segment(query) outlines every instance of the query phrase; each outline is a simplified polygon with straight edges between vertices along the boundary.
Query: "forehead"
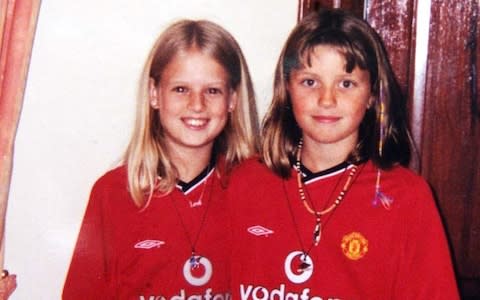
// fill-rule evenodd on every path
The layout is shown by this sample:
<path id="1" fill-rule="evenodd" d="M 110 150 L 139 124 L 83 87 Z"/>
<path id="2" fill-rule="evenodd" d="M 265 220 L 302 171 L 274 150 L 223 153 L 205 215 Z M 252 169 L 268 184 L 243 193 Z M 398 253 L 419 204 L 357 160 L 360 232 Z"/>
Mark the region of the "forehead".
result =
<path id="1" fill-rule="evenodd" d="M 307 68 L 312 66 L 314 60 L 322 59 L 324 54 L 325 55 L 342 60 L 346 65 L 347 61 L 347 55 L 345 51 L 342 47 L 325 44 L 318 44 L 313 46 L 305 48 L 300 54 L 298 58 L 299 64 L 298 68 Z"/>
<path id="2" fill-rule="evenodd" d="M 218 63 L 214 57 L 207 51 L 201 49 L 197 47 L 190 47 L 186 49 L 179 49 L 172 55 L 168 64 L 175 62 L 187 60 L 196 61 L 200 60 L 205 62 L 206 63 L 211 63 L 218 64 Z"/>
<path id="3" fill-rule="evenodd" d="M 325 45 L 318 45 L 312 49 L 307 57 L 304 58 L 304 63 L 300 63 L 298 67 L 292 70 L 290 77 L 291 78 L 298 76 L 314 76 L 319 79 L 328 80 L 335 78 L 342 78 L 346 75 L 360 81 L 369 81 L 370 77 L 370 73 L 366 69 L 362 69 L 357 63 L 352 69 L 348 69 L 348 63 L 347 56 L 340 50 L 336 47 Z"/>
<path id="4" fill-rule="evenodd" d="M 180 50 L 171 58 L 168 64 L 164 68 L 161 80 L 169 80 L 178 78 L 205 79 L 210 79 L 225 80 L 227 77 L 227 73 L 224 67 L 212 56 L 204 51 L 196 49 L 190 49 L 188 50 Z"/>
<path id="5" fill-rule="evenodd" d="M 338 62 L 340 59 L 343 70 L 348 73 L 351 73 L 355 70 L 366 72 L 369 76 L 371 71 L 366 63 L 366 59 L 363 54 L 348 45 L 340 44 L 320 43 L 303 49 L 297 58 L 298 64 L 292 69 L 302 69 L 311 67 L 313 60 L 318 60 L 318 53 L 325 53 L 332 58 L 335 58 Z M 324 60 L 324 62 L 328 62 L 328 60 Z"/>

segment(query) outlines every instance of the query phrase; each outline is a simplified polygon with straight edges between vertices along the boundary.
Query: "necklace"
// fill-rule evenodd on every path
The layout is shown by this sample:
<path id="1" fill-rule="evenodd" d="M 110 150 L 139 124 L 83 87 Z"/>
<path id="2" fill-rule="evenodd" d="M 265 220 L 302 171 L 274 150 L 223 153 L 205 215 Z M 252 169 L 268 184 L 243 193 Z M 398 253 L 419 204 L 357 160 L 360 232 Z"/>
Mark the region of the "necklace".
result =
<path id="1" fill-rule="evenodd" d="M 312 262 L 308 255 L 312 248 L 318 245 L 321 239 L 322 227 L 322 217 L 335 210 L 344 199 L 354 180 L 359 166 L 353 165 L 348 175 L 347 179 L 340 192 L 331 205 L 322 210 L 317 210 L 314 205 L 312 200 L 307 197 L 308 193 L 305 192 L 306 190 L 303 183 L 301 168 L 301 154 L 303 143 L 300 139 L 297 149 L 295 168 L 297 172 L 297 186 L 300 199 L 306 210 L 315 217 L 315 224 L 313 232 L 312 243 L 308 250 L 304 247 L 293 212 L 284 182 L 283 185 L 284 190 L 287 200 L 289 211 L 293 220 L 297 236 L 301 245 L 303 254 L 301 257 L 301 262 L 298 267 L 298 272 L 303 272 L 312 268 Z M 348 167 L 348 165 L 344 171 L 345 173 Z"/>
<path id="2" fill-rule="evenodd" d="M 202 285 L 208 282 L 212 274 L 212 267 L 211 263 L 207 258 L 197 254 L 196 246 L 205 223 L 206 218 L 210 207 L 213 191 L 213 184 L 214 183 L 210 184 L 210 189 L 208 199 L 205 210 L 201 218 L 201 222 L 197 232 L 193 241 L 180 212 L 171 193 L 169 195 L 171 201 L 176 213 L 183 230 L 185 236 L 190 246 L 191 250 L 191 254 L 185 263 L 183 267 L 183 273 L 185 278 L 189 283 L 193 285 L 198 286 Z M 204 266 L 204 274 L 200 277 L 196 277 L 192 275 L 192 271 L 201 267 L 199 266 Z M 203 196 L 208 179 L 207 177 L 199 200 L 200 201 Z M 210 172 L 207 172 L 207 176 L 210 176 Z"/>
<path id="3" fill-rule="evenodd" d="M 190 207 L 192 208 L 196 207 L 201 206 L 203 202 L 203 198 L 206 188 L 210 173 L 211 172 L 214 170 L 210 168 L 210 164 L 206 171 L 205 180 L 203 181 L 203 185 L 202 190 L 200 195 L 195 201 L 191 200 L 189 200 Z"/>
<path id="4" fill-rule="evenodd" d="M 310 205 L 308 202 L 305 191 L 302 179 L 301 168 L 301 155 L 303 143 L 304 141 L 300 140 L 298 146 L 296 158 L 297 182 L 299 195 L 302 202 L 307 211 L 311 214 L 315 216 L 316 222 L 314 229 L 313 237 L 314 245 L 316 246 L 319 244 L 321 236 L 321 216 L 325 215 L 329 213 L 335 209 L 343 200 L 351 185 L 353 181 L 354 176 L 357 171 L 358 167 L 355 165 L 352 167 L 347 179 L 341 191 L 332 204 L 324 210 L 318 211 L 315 208 L 312 201 L 310 199 Z"/>

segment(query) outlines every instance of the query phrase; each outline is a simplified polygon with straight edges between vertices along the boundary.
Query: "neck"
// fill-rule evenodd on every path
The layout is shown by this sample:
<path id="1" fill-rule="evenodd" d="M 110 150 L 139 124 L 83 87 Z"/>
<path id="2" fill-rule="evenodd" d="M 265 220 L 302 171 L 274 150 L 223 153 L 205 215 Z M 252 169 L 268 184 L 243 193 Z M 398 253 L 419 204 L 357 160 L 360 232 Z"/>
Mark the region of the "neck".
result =
<path id="1" fill-rule="evenodd" d="M 207 151 L 199 150 L 195 149 L 184 151 L 186 150 L 175 149 L 170 153 L 172 162 L 175 166 L 178 172 L 178 176 L 181 181 L 185 182 L 189 182 L 195 178 L 202 171 L 207 167 L 210 162 L 212 153 L 211 154 L 211 150 Z"/>
<path id="2" fill-rule="evenodd" d="M 352 149 L 343 147 L 333 147 L 322 145 L 312 145 L 312 143 L 304 142 L 302 147 L 301 160 L 302 164 L 311 171 L 315 173 L 328 169 L 337 165 L 345 161 L 350 153 Z"/>

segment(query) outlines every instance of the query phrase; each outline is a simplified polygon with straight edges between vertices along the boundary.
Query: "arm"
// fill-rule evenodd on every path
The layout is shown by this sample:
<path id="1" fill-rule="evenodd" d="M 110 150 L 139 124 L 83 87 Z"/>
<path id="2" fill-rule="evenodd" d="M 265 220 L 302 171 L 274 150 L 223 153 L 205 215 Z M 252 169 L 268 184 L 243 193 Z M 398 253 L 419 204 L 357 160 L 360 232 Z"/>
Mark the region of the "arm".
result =
<path id="1" fill-rule="evenodd" d="M 413 183 L 411 188 L 413 200 L 406 210 L 405 225 L 406 242 L 403 251 L 403 256 L 400 262 L 399 271 L 396 284 L 396 290 L 395 295 L 397 299 L 459 299 L 458 291 L 447 241 L 442 223 L 436 206 L 429 187 L 423 180 Z"/>
<path id="2" fill-rule="evenodd" d="M 108 225 L 106 222 L 106 210 L 105 205 L 108 195 L 106 191 L 107 189 L 97 182 L 92 190 L 76 244 L 63 290 L 62 299 L 108 299 L 108 288 L 111 275 L 111 255 L 110 246 L 107 240 Z"/>

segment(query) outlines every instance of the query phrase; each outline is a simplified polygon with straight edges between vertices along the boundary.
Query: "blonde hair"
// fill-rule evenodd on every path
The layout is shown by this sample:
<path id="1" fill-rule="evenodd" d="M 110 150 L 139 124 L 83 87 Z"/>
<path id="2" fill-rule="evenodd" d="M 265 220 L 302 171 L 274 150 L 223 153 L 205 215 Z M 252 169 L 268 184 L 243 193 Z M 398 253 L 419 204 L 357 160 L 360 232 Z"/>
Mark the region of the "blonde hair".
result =
<path id="1" fill-rule="evenodd" d="M 258 119 L 253 88 L 248 68 L 240 47 L 232 35 L 220 26 L 212 22 L 204 20 L 181 20 L 171 25 L 159 36 L 150 53 L 144 67 L 139 86 L 136 119 L 133 134 L 123 160 L 127 166 L 129 191 L 137 207 L 146 207 L 154 192 L 169 193 L 177 182 L 177 170 L 171 161 L 165 145 L 163 130 L 160 124 L 159 116 L 151 107 L 149 102 L 148 83 L 151 78 L 157 85 L 164 69 L 179 51 L 187 51 L 194 48 L 207 54 L 222 65 L 229 77 L 228 82 L 230 86 L 236 93 L 238 98 L 236 108 L 230 113 L 226 126 L 214 142 L 213 153 L 216 157 L 218 176 L 226 176 L 235 165 L 256 153 L 258 149 Z"/>

